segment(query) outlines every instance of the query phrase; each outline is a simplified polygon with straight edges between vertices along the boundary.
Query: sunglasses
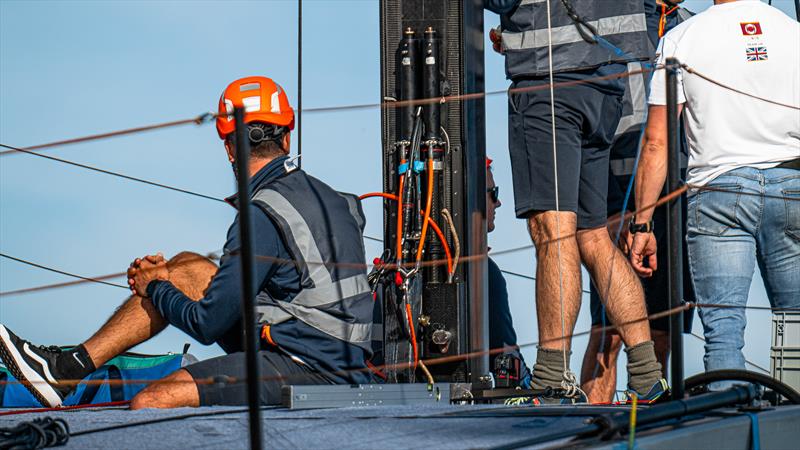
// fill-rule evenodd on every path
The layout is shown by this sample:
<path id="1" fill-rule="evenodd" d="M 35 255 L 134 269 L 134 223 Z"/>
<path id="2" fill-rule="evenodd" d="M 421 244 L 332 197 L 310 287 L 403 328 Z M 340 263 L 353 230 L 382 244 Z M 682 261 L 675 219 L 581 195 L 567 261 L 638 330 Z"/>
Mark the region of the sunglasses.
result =
<path id="1" fill-rule="evenodd" d="M 491 188 L 487 188 L 487 192 L 489 195 L 493 203 L 498 203 L 499 201 L 499 186 L 495 186 Z"/>

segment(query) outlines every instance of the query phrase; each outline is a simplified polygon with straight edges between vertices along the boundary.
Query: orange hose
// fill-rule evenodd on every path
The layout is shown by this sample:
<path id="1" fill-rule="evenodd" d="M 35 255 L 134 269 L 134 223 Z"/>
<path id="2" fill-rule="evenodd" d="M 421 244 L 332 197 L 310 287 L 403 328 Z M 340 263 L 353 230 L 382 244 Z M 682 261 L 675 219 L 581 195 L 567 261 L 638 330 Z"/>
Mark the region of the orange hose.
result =
<path id="1" fill-rule="evenodd" d="M 402 261 L 402 239 L 403 231 L 402 227 L 403 223 L 403 190 L 404 186 L 405 174 L 400 176 L 399 182 L 399 186 L 397 198 L 398 206 L 397 217 L 396 240 L 396 259 L 398 262 Z"/>
<path id="2" fill-rule="evenodd" d="M 394 194 L 379 192 L 373 192 L 371 193 L 364 194 L 358 197 L 360 198 L 358 199 L 363 200 L 369 198 L 378 197 L 382 197 L 391 200 L 397 201 L 398 200 L 398 196 Z"/>
<path id="3" fill-rule="evenodd" d="M 419 262 L 422 257 L 422 253 L 425 243 L 429 219 L 430 218 L 434 181 L 433 158 L 429 157 L 428 162 L 427 191 L 426 204 L 421 235 L 417 250 L 416 261 Z M 428 150 L 431 152 L 432 148 Z"/>
<path id="4" fill-rule="evenodd" d="M 410 332 L 411 342 L 413 351 L 414 363 L 414 370 L 416 371 L 419 362 L 416 335 L 415 328 L 413 324 L 413 318 L 411 309 L 411 305 L 407 303 L 406 306 L 407 318 L 409 326 Z"/>
<path id="5" fill-rule="evenodd" d="M 433 219 L 428 218 L 428 222 L 431 227 L 437 235 L 439 239 L 443 246 L 447 260 L 448 274 L 452 273 L 452 267 L 453 263 L 452 258 L 451 251 L 445 239 L 443 232 Z"/>
<path id="6" fill-rule="evenodd" d="M 448 273 L 452 273 L 452 267 L 453 263 L 451 250 L 441 229 L 432 218 L 429 217 L 427 222 L 436 234 L 443 246 L 446 256 L 448 269 Z M 398 200 L 398 196 L 394 194 L 379 192 L 374 192 L 361 195 L 359 199 L 363 200 L 368 198 L 381 197 L 389 200 L 396 201 Z"/>

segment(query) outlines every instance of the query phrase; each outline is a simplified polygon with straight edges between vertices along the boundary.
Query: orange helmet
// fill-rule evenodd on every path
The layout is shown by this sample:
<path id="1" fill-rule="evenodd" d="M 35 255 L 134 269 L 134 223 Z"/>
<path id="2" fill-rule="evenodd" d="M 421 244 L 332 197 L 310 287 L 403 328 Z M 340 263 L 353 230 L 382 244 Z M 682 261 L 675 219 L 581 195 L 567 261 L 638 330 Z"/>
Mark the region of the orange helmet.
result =
<path id="1" fill-rule="evenodd" d="M 291 131 L 294 127 L 294 114 L 284 90 L 270 78 L 255 76 L 238 79 L 231 83 L 225 90 L 220 98 L 216 125 L 219 136 L 224 140 L 226 136 L 235 131 L 235 121 L 233 115 L 234 106 L 245 107 L 244 123 L 259 122 L 285 127 Z"/>

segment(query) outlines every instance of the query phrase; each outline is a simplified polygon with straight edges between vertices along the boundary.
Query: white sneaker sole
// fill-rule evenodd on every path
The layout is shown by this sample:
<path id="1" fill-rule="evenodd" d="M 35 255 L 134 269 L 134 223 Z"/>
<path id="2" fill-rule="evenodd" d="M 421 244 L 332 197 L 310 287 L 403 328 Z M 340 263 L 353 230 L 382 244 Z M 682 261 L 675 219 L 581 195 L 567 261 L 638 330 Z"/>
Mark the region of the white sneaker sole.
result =
<path id="1" fill-rule="evenodd" d="M 0 325 L 0 354 L 7 367 L 16 378 L 41 402 L 43 406 L 52 407 L 56 407 L 61 406 L 63 401 L 60 395 L 56 391 L 38 372 L 28 365 L 13 343 L 5 326 Z"/>

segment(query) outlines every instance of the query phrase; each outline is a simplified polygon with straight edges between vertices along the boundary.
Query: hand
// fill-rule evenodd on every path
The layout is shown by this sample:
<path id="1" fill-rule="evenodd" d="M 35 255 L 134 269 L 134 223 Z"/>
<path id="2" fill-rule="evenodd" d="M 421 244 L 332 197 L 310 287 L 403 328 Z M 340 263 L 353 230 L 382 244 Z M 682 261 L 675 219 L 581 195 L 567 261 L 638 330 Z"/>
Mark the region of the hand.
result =
<path id="1" fill-rule="evenodd" d="M 655 236 L 651 233 L 634 233 L 632 239 L 632 243 L 630 247 L 630 253 L 629 257 L 634 271 L 641 277 L 646 278 L 651 277 L 654 271 L 657 270 L 657 246 Z M 649 267 L 645 267 L 644 262 L 646 258 Z"/>
<path id="2" fill-rule="evenodd" d="M 490 29 L 489 34 L 490 39 L 493 45 L 492 46 L 494 51 L 500 54 L 504 53 L 502 46 L 502 31 L 499 27 Z"/>
<path id="3" fill-rule="evenodd" d="M 149 255 L 142 258 L 135 259 L 131 264 L 127 272 L 129 286 L 133 293 L 142 297 L 147 297 L 146 289 L 150 282 L 156 280 L 169 280 L 169 272 L 166 265 L 166 261 L 161 253 L 155 255 Z"/>
<path id="4" fill-rule="evenodd" d="M 629 253 L 631 236 L 630 235 L 628 226 L 626 221 L 622 225 L 622 229 L 620 230 L 620 220 L 625 220 L 624 216 L 618 213 L 608 218 L 607 225 L 607 229 L 612 242 L 616 240 L 618 230 L 620 231 L 619 240 L 615 243 L 621 251 L 627 256 Z"/>

